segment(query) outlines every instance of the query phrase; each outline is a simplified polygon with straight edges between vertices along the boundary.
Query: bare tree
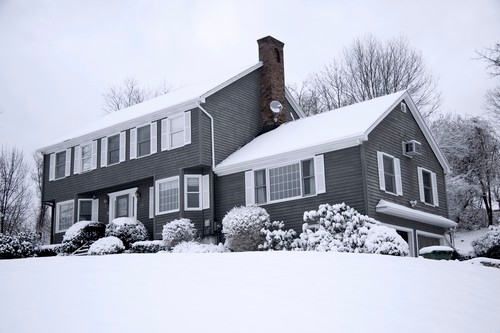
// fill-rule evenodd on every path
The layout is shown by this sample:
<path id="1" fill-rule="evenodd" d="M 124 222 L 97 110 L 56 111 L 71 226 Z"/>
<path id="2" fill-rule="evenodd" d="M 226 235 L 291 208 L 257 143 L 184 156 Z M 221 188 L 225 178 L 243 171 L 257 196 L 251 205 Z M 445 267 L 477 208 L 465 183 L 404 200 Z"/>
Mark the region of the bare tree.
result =
<path id="1" fill-rule="evenodd" d="M 445 155 L 452 167 L 454 173 L 449 177 L 454 178 L 454 187 L 450 187 L 449 190 L 459 189 L 454 193 L 449 193 L 452 202 L 460 203 L 464 207 L 451 207 L 451 210 L 469 209 L 473 204 L 478 209 L 485 209 L 489 226 L 493 223 L 493 202 L 500 200 L 500 158 L 499 154 L 500 140 L 490 122 L 478 117 L 463 117 L 456 115 L 442 115 L 431 123 L 430 127 Z M 453 199 L 456 195 L 458 198 Z"/>
<path id="2" fill-rule="evenodd" d="M 24 161 L 23 155 L 21 151 L 14 148 L 10 150 L 2 147 L 0 151 L 0 233 L 11 233 L 27 227 L 30 210 L 31 198 L 31 194 L 28 182 L 29 170 L 28 166 Z"/>
<path id="3" fill-rule="evenodd" d="M 500 76 L 500 43 L 496 43 L 495 46 L 487 48 L 481 51 L 475 51 L 479 55 L 479 59 L 487 62 L 487 68 L 489 69 L 489 73 L 491 77 L 495 77 Z"/>
<path id="4" fill-rule="evenodd" d="M 402 37 L 391 40 L 384 44 L 373 36 L 369 35 L 361 39 L 356 39 L 350 47 L 344 49 L 342 55 L 328 64 L 319 72 L 313 74 L 303 82 L 300 88 L 290 88 L 306 113 L 310 115 L 331 110 L 355 103 L 407 89 L 424 117 L 428 117 L 432 113 L 437 110 L 442 101 L 441 96 L 437 89 L 437 82 L 432 76 L 425 64 L 421 53 L 410 47 L 406 38 Z"/>
<path id="5" fill-rule="evenodd" d="M 42 155 L 34 153 L 33 158 L 35 165 L 35 169 L 31 175 L 31 179 L 35 186 L 36 196 L 38 200 L 38 203 L 35 209 L 34 215 L 36 219 L 35 228 L 36 232 L 40 235 L 42 235 L 42 241 L 46 242 L 49 239 L 45 239 L 50 233 L 51 227 L 50 222 L 51 222 L 47 206 L 42 202 L 43 182 L 43 167 L 44 169 L 43 157 Z"/>
<path id="6" fill-rule="evenodd" d="M 118 87 L 114 86 L 110 86 L 107 92 L 103 93 L 104 103 L 102 108 L 105 113 L 110 113 L 142 102 L 167 93 L 173 88 L 164 81 L 157 87 L 153 89 L 146 87 L 141 87 L 136 79 L 132 77 L 129 77 L 124 80 L 123 85 Z"/>

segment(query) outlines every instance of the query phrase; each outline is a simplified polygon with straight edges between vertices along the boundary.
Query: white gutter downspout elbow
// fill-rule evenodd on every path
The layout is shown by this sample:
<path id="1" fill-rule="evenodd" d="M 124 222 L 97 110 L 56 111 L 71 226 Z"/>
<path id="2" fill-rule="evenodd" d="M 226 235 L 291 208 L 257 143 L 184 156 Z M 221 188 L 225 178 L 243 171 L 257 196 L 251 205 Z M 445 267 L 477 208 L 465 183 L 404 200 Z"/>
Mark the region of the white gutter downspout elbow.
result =
<path id="1" fill-rule="evenodd" d="M 197 102 L 197 106 L 203 113 L 209 117 L 211 125 L 211 146 L 212 166 L 212 171 L 216 170 L 215 169 L 215 154 L 214 135 L 214 123 L 213 118 L 201 105 L 202 101 L 201 100 Z"/>

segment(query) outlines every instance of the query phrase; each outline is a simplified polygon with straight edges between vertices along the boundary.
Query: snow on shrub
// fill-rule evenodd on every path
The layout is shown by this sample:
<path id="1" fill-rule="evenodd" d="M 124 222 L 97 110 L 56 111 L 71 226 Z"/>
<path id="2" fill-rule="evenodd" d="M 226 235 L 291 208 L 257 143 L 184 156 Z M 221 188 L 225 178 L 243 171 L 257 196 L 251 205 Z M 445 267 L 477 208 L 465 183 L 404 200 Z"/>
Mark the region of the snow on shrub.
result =
<path id="1" fill-rule="evenodd" d="M 139 241 L 132 244 L 130 248 L 130 252 L 133 253 L 156 253 L 160 251 L 163 251 L 167 249 L 164 242 L 161 240 L 155 240 L 151 241 Z"/>
<path id="2" fill-rule="evenodd" d="M 371 227 L 365 240 L 364 247 L 364 252 L 369 253 L 381 254 L 399 256 L 409 256 L 409 247 L 406 241 L 397 233 L 395 229 L 389 227 L 378 225 L 376 225 Z"/>
<path id="3" fill-rule="evenodd" d="M 10 235 L 4 234 L 0 234 L 0 259 L 24 258 L 33 256 L 35 252 L 35 248 L 34 243 L 36 243 L 36 238 L 33 233 L 25 232 L 20 232 Z"/>
<path id="4" fill-rule="evenodd" d="M 64 252 L 62 248 L 63 248 L 63 244 L 51 244 L 49 245 L 41 245 L 36 247 L 35 250 L 35 255 L 38 257 L 48 257 L 55 256 L 62 252 Z"/>
<path id="5" fill-rule="evenodd" d="M 479 257 L 486 257 L 496 259 L 500 259 L 500 226 L 489 226 L 487 232 L 482 236 L 472 242 L 472 246 L 476 255 Z"/>
<path id="6" fill-rule="evenodd" d="M 264 251 L 269 250 L 274 251 L 287 250 L 291 250 L 294 239 L 296 236 L 296 232 L 292 229 L 286 230 L 288 231 L 283 230 L 284 226 L 284 222 L 276 221 L 271 222 L 269 221 L 264 222 L 264 227 L 259 231 L 264 238 L 264 242 L 258 245 L 258 249 Z"/>
<path id="7" fill-rule="evenodd" d="M 226 240 L 225 245 L 228 249 L 238 252 L 245 251 L 254 251 L 258 249 L 258 245 L 261 244 L 262 240 L 261 230 L 266 222 L 269 222 L 269 215 L 264 208 L 256 206 L 242 206 L 234 208 L 226 214 L 222 221 L 222 232 L 224 235 Z"/>
<path id="8" fill-rule="evenodd" d="M 90 247 L 88 251 L 88 255 L 100 255 L 115 254 L 123 252 L 125 249 L 123 242 L 118 238 L 114 236 L 109 236 L 100 239 L 94 242 Z"/>
<path id="9" fill-rule="evenodd" d="M 162 235 L 163 240 L 167 248 L 169 249 L 173 247 L 182 242 L 188 242 L 193 240 L 196 234 L 196 230 L 194 225 L 190 219 L 182 218 L 169 222 L 163 226 Z"/>
<path id="10" fill-rule="evenodd" d="M 387 227 L 381 228 L 378 221 L 365 215 L 360 214 L 354 209 L 344 203 L 333 205 L 326 204 L 320 205 L 318 210 L 309 211 L 304 213 L 304 220 L 303 231 L 300 235 L 300 239 L 293 243 L 295 248 L 310 251 L 332 251 L 339 252 L 372 253 L 403 255 L 408 255 L 408 245 L 397 233 L 389 232 L 386 228 L 391 229 Z"/>
<path id="11" fill-rule="evenodd" d="M 132 243 L 139 241 L 143 241 L 148 239 L 148 233 L 144 225 L 139 221 L 133 218 L 127 217 L 120 218 L 116 218 L 110 223 L 106 226 L 105 235 L 106 237 L 113 236 L 119 238 L 123 242 L 124 246 L 128 249 Z"/>
<path id="12" fill-rule="evenodd" d="M 222 243 L 219 243 L 219 245 L 211 244 L 201 244 L 197 242 L 193 241 L 187 242 L 182 242 L 173 247 L 171 251 L 173 253 L 221 253 L 226 252 L 226 249 Z"/>
<path id="13" fill-rule="evenodd" d="M 65 233 L 62 240 L 63 244 L 60 248 L 63 253 L 70 253 L 74 251 L 86 243 L 95 241 L 100 238 L 104 237 L 105 227 L 103 223 L 95 221 L 80 221 L 72 225 Z"/>

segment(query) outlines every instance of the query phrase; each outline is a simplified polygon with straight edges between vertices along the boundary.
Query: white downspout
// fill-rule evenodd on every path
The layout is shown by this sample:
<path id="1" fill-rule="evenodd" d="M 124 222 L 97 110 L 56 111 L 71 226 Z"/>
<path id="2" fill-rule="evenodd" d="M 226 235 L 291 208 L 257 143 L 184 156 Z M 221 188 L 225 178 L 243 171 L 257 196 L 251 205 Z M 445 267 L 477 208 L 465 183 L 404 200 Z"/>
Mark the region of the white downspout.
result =
<path id="1" fill-rule="evenodd" d="M 214 135 L 214 123 L 213 118 L 201 105 L 201 101 L 198 101 L 197 104 L 198 108 L 206 115 L 210 118 L 211 128 L 211 144 L 212 164 L 212 171 L 216 170 L 215 169 L 215 154 Z"/>

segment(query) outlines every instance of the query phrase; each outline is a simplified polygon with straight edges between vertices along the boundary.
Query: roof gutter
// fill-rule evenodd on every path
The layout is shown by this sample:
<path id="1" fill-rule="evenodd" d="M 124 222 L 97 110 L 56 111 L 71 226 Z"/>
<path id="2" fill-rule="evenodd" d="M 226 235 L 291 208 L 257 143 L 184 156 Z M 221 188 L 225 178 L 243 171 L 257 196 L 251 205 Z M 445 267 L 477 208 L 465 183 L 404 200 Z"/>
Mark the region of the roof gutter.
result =
<path id="1" fill-rule="evenodd" d="M 200 99 L 197 103 L 197 107 L 206 115 L 208 116 L 210 120 L 211 134 L 211 147 L 212 167 L 212 171 L 216 170 L 215 169 L 215 154 L 214 135 L 214 122 L 213 118 L 201 105 L 202 101 Z"/>

